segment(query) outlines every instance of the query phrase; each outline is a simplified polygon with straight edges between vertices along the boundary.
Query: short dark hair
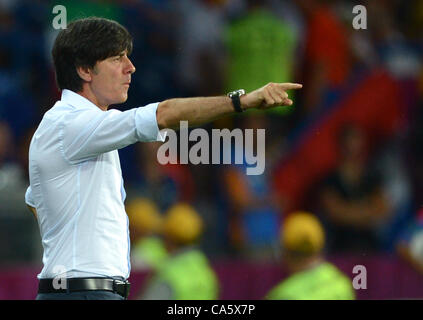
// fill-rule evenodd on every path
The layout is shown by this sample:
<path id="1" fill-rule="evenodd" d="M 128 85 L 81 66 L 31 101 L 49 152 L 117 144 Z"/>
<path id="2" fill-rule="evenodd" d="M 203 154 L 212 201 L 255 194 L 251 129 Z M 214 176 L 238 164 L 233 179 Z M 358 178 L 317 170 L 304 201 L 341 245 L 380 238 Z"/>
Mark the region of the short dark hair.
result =
<path id="1" fill-rule="evenodd" d="M 68 24 L 67 28 L 62 30 L 58 35 L 53 46 L 52 53 L 56 76 L 56 81 L 60 90 L 67 89 L 77 92 L 82 90 L 83 81 L 77 73 L 77 67 L 84 67 L 93 68 L 97 62 L 119 54 L 126 50 L 128 55 L 132 52 L 132 38 L 127 29 L 115 21 L 103 18 L 93 17 L 75 20 Z"/>

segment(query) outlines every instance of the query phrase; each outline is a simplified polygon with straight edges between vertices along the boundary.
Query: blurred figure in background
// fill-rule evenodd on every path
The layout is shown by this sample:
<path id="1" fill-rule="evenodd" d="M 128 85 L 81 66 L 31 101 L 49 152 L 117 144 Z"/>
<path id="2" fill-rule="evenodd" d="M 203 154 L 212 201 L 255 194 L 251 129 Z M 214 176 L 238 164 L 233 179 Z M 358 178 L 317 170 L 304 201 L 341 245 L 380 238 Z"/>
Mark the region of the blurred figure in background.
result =
<path id="1" fill-rule="evenodd" d="M 396 251 L 400 257 L 408 263 L 417 271 L 423 275 L 423 209 L 420 209 L 417 213 L 415 218 L 411 221 L 401 234 L 397 242 L 396 247 Z"/>
<path id="2" fill-rule="evenodd" d="M 343 25 L 334 8 L 335 1 L 329 0 L 320 1 L 312 0 L 298 0 L 297 3 L 304 15 L 307 22 L 305 53 L 303 64 L 301 68 L 303 71 L 302 79 L 304 79 L 306 89 L 303 95 L 304 115 L 310 114 L 328 104 L 336 92 L 342 88 L 346 83 L 350 75 L 351 67 L 351 54 L 347 34 L 347 28 Z"/>
<path id="3" fill-rule="evenodd" d="M 181 88 L 184 95 L 198 95 L 202 96 L 215 95 L 219 95 L 223 91 L 221 78 L 222 78 L 224 55 L 222 36 L 225 23 L 224 6 L 227 0 L 179 0 L 174 2 L 174 9 L 178 17 L 177 42 L 177 50 L 176 54 L 177 64 L 177 80 Z"/>
<path id="4" fill-rule="evenodd" d="M 0 18 L 0 119 L 6 122 L 12 132 L 12 135 L 18 139 L 22 138 L 26 130 L 32 125 L 34 120 L 37 118 L 36 111 L 37 111 L 33 97 L 33 90 L 22 89 L 25 84 L 23 79 L 19 75 L 15 73 L 14 62 L 15 58 L 13 50 L 2 46 L 1 17 Z M 21 92 L 25 90 L 25 97 Z"/>
<path id="5" fill-rule="evenodd" d="M 413 187 L 414 194 L 413 195 L 416 208 L 421 207 L 423 196 L 423 150 L 422 146 L 423 142 L 423 125 L 422 127 L 423 119 L 423 66 L 421 69 L 420 82 L 420 86 L 419 90 L 420 92 L 416 110 L 414 112 L 409 133 L 407 156 L 408 160 L 408 167 Z"/>
<path id="6" fill-rule="evenodd" d="M 328 244 L 330 253 L 360 250 L 375 251 L 381 249 L 381 242 L 378 236 L 379 228 L 383 226 L 389 218 L 392 211 L 383 187 L 382 176 L 376 163 L 372 163 L 369 156 L 368 143 L 364 130 L 352 123 L 341 127 L 339 134 L 339 151 L 340 161 L 336 169 L 326 178 L 321 187 L 320 198 L 320 209 L 330 237 Z"/>
<path id="7" fill-rule="evenodd" d="M 0 262 L 26 263 L 39 258 L 39 237 L 38 226 L 32 215 L 28 213 L 26 205 L 22 201 L 22 196 L 25 192 L 27 181 L 26 171 L 22 163 L 18 162 L 19 154 L 22 144 L 17 145 L 16 138 L 7 122 L 0 120 Z"/>
<path id="8" fill-rule="evenodd" d="M 296 32 L 292 30 L 292 26 L 275 15 L 270 11 L 262 0 L 247 0 L 247 11 L 228 25 L 225 30 L 225 43 L 227 54 L 227 65 L 225 77 L 225 88 L 227 92 L 235 89 L 233 88 L 243 88 L 248 92 L 252 91 L 255 87 L 259 87 L 268 82 L 293 82 L 293 73 L 295 65 L 295 61 L 294 57 L 298 42 L 296 36 Z M 283 114 L 288 112 L 293 108 L 279 108 L 267 111 L 272 113 Z"/>
<path id="9" fill-rule="evenodd" d="M 15 215 L 24 212 L 26 216 L 26 206 L 21 203 L 22 193 L 25 193 L 26 176 L 23 167 L 18 164 L 16 156 L 17 152 L 16 144 L 16 140 L 10 127 L 7 122 L 2 121 L 0 120 L 0 212 L 8 215 L 10 214 Z"/>
<path id="10" fill-rule="evenodd" d="M 158 269 L 155 276 L 148 282 L 146 288 L 140 295 L 140 299 L 147 300 L 213 300 L 218 298 L 219 290 L 218 280 L 204 253 L 199 250 L 195 246 L 203 231 L 203 221 L 193 207 L 183 203 L 179 203 L 170 208 L 164 219 L 162 231 L 170 256 Z"/>
<path id="11" fill-rule="evenodd" d="M 187 165 L 175 164 L 169 164 L 163 165 L 158 162 L 157 157 L 158 150 L 162 144 L 160 141 L 146 144 L 138 144 L 134 146 L 136 154 L 135 157 L 135 164 L 136 166 L 134 174 L 128 180 L 128 199 L 136 197 L 143 197 L 152 200 L 158 208 L 160 212 L 165 212 L 174 204 L 181 201 L 191 203 L 194 197 L 194 184 L 192 175 Z"/>
<path id="12" fill-rule="evenodd" d="M 129 219 L 131 243 L 131 261 L 134 268 L 140 270 L 156 270 L 163 262 L 167 257 L 167 252 L 164 243 L 159 235 L 162 227 L 162 216 L 155 203 L 148 199 L 144 198 L 135 198 L 126 204 L 126 209 Z"/>
<path id="13" fill-rule="evenodd" d="M 229 209 L 229 237 L 234 248 L 242 257 L 255 261 L 271 261 L 276 255 L 278 244 L 278 235 L 280 215 L 279 210 L 271 184 L 271 179 L 274 161 L 278 158 L 280 135 L 266 134 L 265 159 L 265 169 L 262 174 L 254 175 L 247 175 L 246 169 L 252 166 L 247 163 L 246 154 L 257 154 L 261 153 L 257 143 L 257 130 L 269 130 L 270 123 L 265 114 L 257 114 L 243 117 L 241 127 L 245 130 L 253 130 L 253 137 L 254 145 L 245 143 L 245 149 L 235 145 L 232 146 L 232 159 L 244 159 L 242 164 L 232 164 L 225 167 L 222 180 Z M 242 151 L 241 156 L 235 153 Z M 246 149 L 250 147 L 254 150 Z"/>
<path id="14" fill-rule="evenodd" d="M 269 300 L 351 300 L 355 299 L 355 293 L 350 279 L 345 275 L 335 266 L 325 260 L 323 253 L 325 242 L 325 234 L 322 226 L 317 218 L 313 215 L 307 212 L 294 212 L 285 220 L 281 233 L 281 242 L 283 253 L 283 261 L 289 272 L 289 277 L 276 286 L 269 292 L 265 298 Z"/>

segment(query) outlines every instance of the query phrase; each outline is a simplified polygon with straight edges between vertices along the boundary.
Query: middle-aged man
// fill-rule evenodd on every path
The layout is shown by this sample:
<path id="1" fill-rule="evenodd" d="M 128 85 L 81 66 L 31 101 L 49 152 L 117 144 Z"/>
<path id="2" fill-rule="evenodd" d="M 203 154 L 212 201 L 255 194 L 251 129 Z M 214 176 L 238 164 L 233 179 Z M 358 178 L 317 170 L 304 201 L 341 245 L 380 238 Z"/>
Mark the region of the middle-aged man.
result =
<path id="1" fill-rule="evenodd" d="M 129 291 L 128 277 L 130 273 L 128 221 L 124 206 L 125 194 L 117 150 L 135 142 L 165 141 L 165 133 L 161 129 L 178 127 L 181 120 L 186 120 L 191 125 L 200 125 L 226 115 L 252 108 L 264 109 L 284 105 L 288 106 L 292 104 L 285 90 L 302 88 L 300 84 L 269 84 L 247 94 L 237 91 L 227 96 L 171 99 L 122 112 L 108 109 L 110 105 L 122 103 L 127 100 L 131 76 L 136 70 L 128 57 L 132 49 L 132 38 L 126 29 L 116 22 L 101 18 L 88 18 L 74 21 L 58 34 L 52 52 L 58 86 L 62 92 L 61 98 L 44 116 L 31 141 L 29 153 L 29 166 L 30 184 L 25 196 L 26 202 L 36 217 L 39 225 L 44 250 L 43 259 L 44 266 L 39 276 L 38 299 L 126 299 Z"/>

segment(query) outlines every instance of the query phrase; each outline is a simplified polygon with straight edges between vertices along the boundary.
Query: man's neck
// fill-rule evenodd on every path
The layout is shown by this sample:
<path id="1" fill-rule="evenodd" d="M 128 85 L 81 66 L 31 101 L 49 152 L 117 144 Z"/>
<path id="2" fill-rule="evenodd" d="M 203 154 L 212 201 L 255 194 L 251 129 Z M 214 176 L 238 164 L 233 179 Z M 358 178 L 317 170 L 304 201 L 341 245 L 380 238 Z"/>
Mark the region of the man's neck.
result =
<path id="1" fill-rule="evenodd" d="M 87 99 L 94 104 L 103 111 L 107 111 L 109 106 L 107 105 L 105 105 L 99 102 L 97 97 L 95 96 L 93 92 L 85 87 L 80 91 L 76 93 Z"/>

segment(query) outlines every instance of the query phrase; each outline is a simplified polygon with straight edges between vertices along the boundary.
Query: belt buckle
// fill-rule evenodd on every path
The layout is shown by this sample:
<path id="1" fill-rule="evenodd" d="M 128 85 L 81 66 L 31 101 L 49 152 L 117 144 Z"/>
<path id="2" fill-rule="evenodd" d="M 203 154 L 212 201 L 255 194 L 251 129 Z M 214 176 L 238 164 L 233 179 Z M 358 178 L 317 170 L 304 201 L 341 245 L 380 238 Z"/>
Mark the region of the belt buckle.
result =
<path id="1" fill-rule="evenodd" d="M 113 282 L 113 292 L 122 295 L 125 299 L 128 297 L 129 293 L 130 285 L 129 281 L 126 280 L 124 281 L 114 279 Z M 123 292 L 119 290 L 118 289 L 117 285 L 123 285 Z"/>

